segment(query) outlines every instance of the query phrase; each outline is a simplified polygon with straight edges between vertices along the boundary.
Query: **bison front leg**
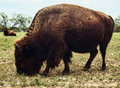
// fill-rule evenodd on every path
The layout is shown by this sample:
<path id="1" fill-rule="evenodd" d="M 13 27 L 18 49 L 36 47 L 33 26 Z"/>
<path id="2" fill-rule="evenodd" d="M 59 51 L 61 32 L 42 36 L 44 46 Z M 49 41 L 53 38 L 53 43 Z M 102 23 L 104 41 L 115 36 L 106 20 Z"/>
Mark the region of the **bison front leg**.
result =
<path id="1" fill-rule="evenodd" d="M 64 63 L 65 67 L 62 73 L 64 75 L 68 74 L 70 71 L 70 70 L 69 66 L 68 61 L 64 60 Z"/>
<path id="2" fill-rule="evenodd" d="M 83 69 L 85 71 L 87 71 L 89 69 L 92 62 L 96 55 L 97 55 L 98 51 L 96 48 L 94 51 L 90 52 L 90 57 Z"/>
<path id="3" fill-rule="evenodd" d="M 65 65 L 64 69 L 62 73 L 64 75 L 69 73 L 70 72 L 69 63 L 70 62 L 71 62 L 70 58 L 72 57 L 72 53 L 73 52 L 69 51 L 64 55 L 63 62 L 64 60 L 64 65 Z"/>
<path id="4" fill-rule="evenodd" d="M 47 65 L 45 69 L 42 74 L 43 76 L 47 76 L 49 72 L 49 68 L 53 69 L 54 68 L 56 67 L 54 66 L 58 66 L 62 58 L 64 58 L 65 55 L 64 55 L 67 51 L 67 46 L 65 42 L 63 41 L 56 41 L 58 40 L 54 41 L 53 45 L 50 47 L 47 58 Z M 66 60 L 64 59 L 66 66 L 65 64 L 65 68 L 64 72 L 68 72 L 69 71 L 68 60 Z"/>
<path id="5" fill-rule="evenodd" d="M 49 62 L 47 60 L 47 64 L 45 69 L 41 75 L 43 76 L 47 76 L 48 75 L 50 66 L 49 67 Z"/>
<path id="6" fill-rule="evenodd" d="M 55 68 L 55 66 L 58 66 L 58 63 L 56 63 L 54 57 L 53 57 L 53 59 L 52 58 L 47 59 L 47 64 L 45 69 L 42 74 L 41 74 L 42 76 L 47 76 L 49 72 L 50 67 L 52 69 L 52 68 Z M 54 55 L 53 55 L 54 56 Z"/>

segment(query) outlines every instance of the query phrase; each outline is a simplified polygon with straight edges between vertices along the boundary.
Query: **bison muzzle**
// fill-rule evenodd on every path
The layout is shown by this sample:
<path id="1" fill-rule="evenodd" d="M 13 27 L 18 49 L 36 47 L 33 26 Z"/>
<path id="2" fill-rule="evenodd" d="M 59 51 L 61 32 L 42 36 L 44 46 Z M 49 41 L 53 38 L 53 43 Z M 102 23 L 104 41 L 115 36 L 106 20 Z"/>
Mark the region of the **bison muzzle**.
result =
<path id="1" fill-rule="evenodd" d="M 113 19 L 110 16 L 98 11 L 95 11 L 90 9 L 75 5 L 65 4 L 58 4 L 60 5 L 56 5 L 44 8 L 41 10 L 37 12 L 36 16 L 35 16 L 31 25 L 28 30 L 26 35 L 22 38 L 16 41 L 15 44 L 15 62 L 16 68 L 18 73 L 24 73 L 28 75 L 32 75 L 38 73 L 41 67 L 46 60 L 46 67 L 42 74 L 44 76 L 48 75 L 49 71 L 50 68 L 54 68 L 59 65 L 60 61 L 63 60 L 64 62 L 65 68 L 64 66 L 63 74 L 66 74 L 70 72 L 69 63 L 70 61 L 71 63 L 72 52 L 83 53 L 90 53 L 90 57 L 83 69 L 85 70 L 85 71 L 89 69 L 91 64 L 93 60 L 97 54 L 98 53 L 97 46 L 100 46 L 100 50 L 102 57 L 103 61 L 102 62 L 102 70 L 106 69 L 105 57 L 106 53 L 106 49 L 111 39 L 113 31 L 114 25 Z"/>

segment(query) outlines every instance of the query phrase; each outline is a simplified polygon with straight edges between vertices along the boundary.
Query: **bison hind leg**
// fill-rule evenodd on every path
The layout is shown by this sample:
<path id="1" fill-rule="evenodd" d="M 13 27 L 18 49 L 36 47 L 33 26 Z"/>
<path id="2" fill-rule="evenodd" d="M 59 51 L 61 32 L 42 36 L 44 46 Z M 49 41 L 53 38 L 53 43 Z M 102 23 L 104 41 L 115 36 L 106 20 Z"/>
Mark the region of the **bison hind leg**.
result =
<path id="1" fill-rule="evenodd" d="M 87 71 L 89 69 L 92 62 L 96 55 L 97 55 L 98 51 L 96 48 L 95 51 L 94 49 L 91 53 L 90 51 L 90 57 L 83 69 L 83 71 Z"/>
<path id="2" fill-rule="evenodd" d="M 100 44 L 100 51 L 102 56 L 103 62 L 102 61 L 102 66 L 101 70 L 104 71 L 105 71 L 106 67 L 105 58 L 107 45 L 105 44 Z"/>
<path id="3" fill-rule="evenodd" d="M 64 69 L 62 73 L 64 75 L 68 74 L 70 72 L 69 63 L 70 61 L 71 63 L 72 52 L 71 51 L 67 51 L 69 52 L 65 53 L 63 60 L 64 61 L 64 65 L 65 65 Z"/>

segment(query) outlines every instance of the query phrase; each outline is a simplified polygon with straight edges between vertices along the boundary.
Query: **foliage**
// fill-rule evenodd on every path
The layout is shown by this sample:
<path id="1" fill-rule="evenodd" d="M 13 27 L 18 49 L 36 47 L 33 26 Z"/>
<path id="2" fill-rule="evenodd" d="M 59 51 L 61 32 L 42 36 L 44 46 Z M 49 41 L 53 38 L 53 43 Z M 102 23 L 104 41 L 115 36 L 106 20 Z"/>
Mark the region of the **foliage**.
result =
<path id="1" fill-rule="evenodd" d="M 3 26 L 0 26 L 0 32 L 4 31 L 5 30 Z"/>
<path id="2" fill-rule="evenodd" d="M 17 34 L 19 36 L 12 37 L 14 36 L 4 36 L 3 33 L 0 33 L 0 87 L 3 88 L 9 88 L 7 87 L 14 88 L 22 88 L 26 87 L 31 88 L 31 87 L 38 88 L 120 88 L 120 33 L 114 33 L 111 41 L 107 49 L 106 62 L 107 67 L 106 71 L 102 71 L 100 70 L 102 63 L 102 58 L 100 52 L 99 52 L 92 63 L 91 68 L 87 71 L 83 71 L 81 70 L 87 61 L 89 57 L 89 54 L 85 54 L 73 53 L 72 63 L 70 64 L 71 72 L 67 75 L 63 75 L 61 74 L 64 67 L 63 61 L 62 63 L 61 61 L 60 65 L 51 71 L 50 72 L 48 77 L 44 77 L 38 74 L 31 77 L 23 75 L 20 75 L 16 73 L 15 61 L 14 56 L 14 41 L 19 38 L 25 35 L 25 33 L 23 32 L 19 33 L 18 31 Z M 44 63 L 40 72 L 40 74 L 41 74 L 45 67 L 45 63 Z"/>
<path id="3" fill-rule="evenodd" d="M 114 23 L 115 21 L 115 25 L 114 32 L 120 32 L 120 16 L 119 15 L 116 19 L 115 17 Z"/>
<path id="4" fill-rule="evenodd" d="M 17 25 L 19 29 L 19 31 L 24 31 L 26 27 L 27 28 L 31 22 L 31 20 L 32 18 L 28 16 L 27 18 L 25 15 L 21 14 L 14 14 L 11 20 L 10 18 L 10 20 L 13 24 L 12 28 L 13 27 Z"/>
<path id="5" fill-rule="evenodd" d="M 1 18 L 0 19 L 0 26 L 3 27 L 5 28 L 3 29 L 7 29 L 8 27 L 8 21 L 9 21 L 8 17 L 5 13 L 1 12 L 3 13 L 0 13 Z"/>
<path id="6" fill-rule="evenodd" d="M 29 26 L 31 22 L 31 18 L 32 19 L 30 16 L 26 16 L 22 14 L 13 14 L 12 18 L 10 19 L 8 19 L 8 17 L 5 13 L 1 12 L 3 13 L 0 13 L 0 27 L 3 27 L 4 30 L 9 30 L 22 31 L 26 31 L 26 30 Z M 1 28 L 0 30 L 2 30 Z"/>

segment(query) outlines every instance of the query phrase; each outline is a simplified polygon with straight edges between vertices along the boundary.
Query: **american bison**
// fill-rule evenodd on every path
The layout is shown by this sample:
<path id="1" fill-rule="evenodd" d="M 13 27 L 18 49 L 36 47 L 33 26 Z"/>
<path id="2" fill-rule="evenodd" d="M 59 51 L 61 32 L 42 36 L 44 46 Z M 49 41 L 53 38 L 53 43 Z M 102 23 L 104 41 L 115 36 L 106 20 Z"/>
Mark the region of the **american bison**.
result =
<path id="1" fill-rule="evenodd" d="M 90 9 L 75 5 L 67 4 L 58 4 L 60 5 L 56 5 L 44 8 L 41 10 L 39 10 L 34 18 L 32 23 L 28 30 L 27 34 L 22 38 L 16 41 L 15 44 L 15 62 L 16 68 L 18 73 L 24 73 L 27 75 L 33 75 L 37 73 L 39 73 L 39 71 L 44 62 L 46 61 L 46 67 L 42 74 L 44 76 L 48 75 L 49 71 L 50 68 L 54 68 L 59 65 L 60 61 L 63 59 L 65 67 L 64 66 L 63 74 L 65 74 L 69 73 L 70 69 L 69 68 L 69 62 L 71 62 L 70 58 L 72 57 L 72 50 L 73 52 L 82 53 L 90 53 L 90 57 L 86 64 L 84 68 L 83 68 L 85 71 L 89 69 L 92 62 L 98 52 L 97 47 L 99 44 L 100 48 L 100 53 L 101 51 L 103 61 L 102 62 L 102 70 L 106 69 L 105 59 L 106 49 L 108 45 L 109 41 L 110 42 L 113 31 L 114 24 L 113 20 L 110 16 L 98 11 L 95 11 Z"/>
<path id="2" fill-rule="evenodd" d="M 4 35 L 7 36 L 16 36 L 16 33 L 12 30 L 6 30 L 5 32 L 4 30 Z"/>

